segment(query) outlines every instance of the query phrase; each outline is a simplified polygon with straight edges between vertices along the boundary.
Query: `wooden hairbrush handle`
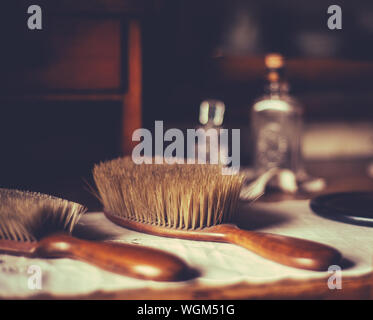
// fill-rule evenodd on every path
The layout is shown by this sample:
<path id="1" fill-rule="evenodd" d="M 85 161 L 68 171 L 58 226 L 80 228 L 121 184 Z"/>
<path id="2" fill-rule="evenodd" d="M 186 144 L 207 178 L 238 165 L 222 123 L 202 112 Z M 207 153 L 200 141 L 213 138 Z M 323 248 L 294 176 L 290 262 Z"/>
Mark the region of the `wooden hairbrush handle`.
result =
<path id="1" fill-rule="evenodd" d="M 59 257 L 65 257 L 83 261 L 94 265 L 106 270 L 117 273 L 142 279 L 161 281 L 178 281 L 183 279 L 189 271 L 187 266 L 182 260 L 175 256 L 159 250 L 135 245 L 98 242 L 94 242 L 82 240 L 63 234 L 59 234 L 46 237 L 39 241 L 33 255 L 46 258 Z"/>
<path id="2" fill-rule="evenodd" d="M 251 251 L 270 260 L 293 267 L 312 270 L 321 271 L 327 270 L 330 265 L 336 264 L 341 260 L 341 255 L 339 251 L 333 248 L 316 242 L 290 237 L 261 232 L 248 231 L 242 230 L 232 225 L 221 225 L 212 228 L 224 235 L 224 241 L 236 244 L 246 248 Z"/>

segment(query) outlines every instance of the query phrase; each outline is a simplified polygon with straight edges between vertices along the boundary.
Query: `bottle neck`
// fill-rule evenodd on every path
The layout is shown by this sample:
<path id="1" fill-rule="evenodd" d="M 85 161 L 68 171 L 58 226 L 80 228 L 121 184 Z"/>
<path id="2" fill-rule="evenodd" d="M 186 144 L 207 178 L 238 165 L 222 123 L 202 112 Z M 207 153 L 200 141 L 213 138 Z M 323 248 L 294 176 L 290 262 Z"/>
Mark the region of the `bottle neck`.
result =
<path id="1" fill-rule="evenodd" d="M 202 102 L 200 106 L 199 122 L 206 128 L 215 127 L 219 127 L 222 125 L 224 116 L 225 109 L 225 105 L 222 101 L 218 100 L 209 99 Z"/>
<path id="2" fill-rule="evenodd" d="M 267 74 L 267 83 L 266 90 L 271 98 L 280 98 L 287 95 L 289 90 L 288 89 L 288 84 L 285 79 L 283 73 L 283 68 L 279 68 L 275 69 L 268 69 Z"/>

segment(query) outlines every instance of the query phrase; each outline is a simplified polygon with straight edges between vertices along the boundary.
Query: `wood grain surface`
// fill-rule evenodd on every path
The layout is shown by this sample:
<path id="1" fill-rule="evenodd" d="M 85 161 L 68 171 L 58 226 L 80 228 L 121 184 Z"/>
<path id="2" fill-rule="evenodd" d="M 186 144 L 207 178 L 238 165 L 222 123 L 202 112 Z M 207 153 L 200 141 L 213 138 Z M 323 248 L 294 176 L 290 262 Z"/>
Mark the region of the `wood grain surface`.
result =
<path id="1" fill-rule="evenodd" d="M 115 273 L 136 278 L 157 281 L 180 281 L 191 276 L 194 272 L 187 266 L 185 262 L 176 256 L 165 252 L 161 250 L 129 244 L 122 244 L 107 242 L 89 241 L 83 240 L 64 234 L 55 234 L 44 238 L 36 242 L 29 242 L 6 240 L 0 240 L 0 253 L 16 255 L 20 255 L 28 257 L 51 258 L 69 258 L 83 261 L 101 268 Z"/>
<path id="2" fill-rule="evenodd" d="M 228 224 L 223 224 L 194 230 L 190 230 L 162 227 L 129 220 L 106 212 L 105 214 L 108 219 L 119 225 L 136 231 L 160 236 L 185 239 L 199 241 L 210 241 L 230 243 L 241 246 L 267 259 L 286 265 L 297 268 L 319 271 L 327 270 L 330 265 L 338 264 L 341 259 L 341 253 L 335 249 L 320 243 L 301 239 L 268 233 L 243 230 L 239 229 L 236 225 Z"/>

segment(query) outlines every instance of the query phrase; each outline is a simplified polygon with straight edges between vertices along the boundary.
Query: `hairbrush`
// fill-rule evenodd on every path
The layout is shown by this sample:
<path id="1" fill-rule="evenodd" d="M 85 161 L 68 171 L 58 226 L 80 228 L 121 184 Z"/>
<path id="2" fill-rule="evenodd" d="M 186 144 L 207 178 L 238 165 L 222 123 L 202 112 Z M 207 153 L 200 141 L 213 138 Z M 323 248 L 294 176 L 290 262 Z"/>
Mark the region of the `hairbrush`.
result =
<path id="1" fill-rule="evenodd" d="M 185 263 L 174 255 L 155 249 L 143 247 L 137 245 L 109 243 L 88 241 L 75 238 L 69 235 L 78 221 L 82 214 L 86 212 L 86 208 L 80 204 L 48 195 L 32 192 L 7 189 L 0 189 L 0 253 L 31 257 L 50 258 L 64 257 L 84 261 L 109 271 L 138 278 L 162 281 L 173 281 L 182 280 L 189 272 Z"/>
<path id="2" fill-rule="evenodd" d="M 96 164 L 93 169 L 93 175 L 98 191 L 98 196 L 104 207 L 104 212 L 108 219 L 119 225 L 138 231 L 160 236 L 171 237 L 194 240 L 224 242 L 239 245 L 263 257 L 282 264 L 303 269 L 318 270 L 326 270 L 330 265 L 338 263 L 341 258 L 341 253 L 333 248 L 316 242 L 274 234 L 243 230 L 232 224 L 238 204 L 241 189 L 245 179 L 241 174 L 223 175 L 221 165 L 203 164 L 135 164 L 130 157 L 124 157 Z"/>

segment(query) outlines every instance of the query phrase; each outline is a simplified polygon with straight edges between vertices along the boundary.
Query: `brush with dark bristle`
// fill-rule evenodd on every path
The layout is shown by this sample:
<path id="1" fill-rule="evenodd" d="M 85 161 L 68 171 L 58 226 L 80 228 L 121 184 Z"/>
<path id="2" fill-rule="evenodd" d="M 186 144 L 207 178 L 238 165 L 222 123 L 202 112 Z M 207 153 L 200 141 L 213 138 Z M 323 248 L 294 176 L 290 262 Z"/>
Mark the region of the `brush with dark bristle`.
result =
<path id="1" fill-rule="evenodd" d="M 87 210 L 83 205 L 48 195 L 38 193 L 6 189 L 0 189 L 0 253 L 19 255 L 30 257 L 50 258 L 61 257 L 77 259 L 87 262 L 112 272 L 143 279 L 162 281 L 175 281 L 182 280 L 191 274 L 189 269 L 184 262 L 175 256 L 162 251 L 136 245 L 94 242 L 77 239 L 70 235 L 82 214 Z"/>
<path id="2" fill-rule="evenodd" d="M 135 164 L 130 157 L 124 157 L 101 163 L 94 166 L 93 175 L 98 191 L 98 196 L 103 205 L 106 216 L 115 223 L 135 230 L 160 236 L 173 237 L 196 240 L 227 242 L 240 245 L 262 256 L 280 263 L 300 268 L 316 270 L 325 270 L 332 264 L 338 262 L 341 256 L 337 250 L 319 243 L 299 239 L 264 233 L 242 230 L 233 225 L 223 224 L 233 221 L 244 179 L 240 174 L 223 175 L 221 165 L 201 164 L 153 164 Z"/>

